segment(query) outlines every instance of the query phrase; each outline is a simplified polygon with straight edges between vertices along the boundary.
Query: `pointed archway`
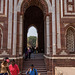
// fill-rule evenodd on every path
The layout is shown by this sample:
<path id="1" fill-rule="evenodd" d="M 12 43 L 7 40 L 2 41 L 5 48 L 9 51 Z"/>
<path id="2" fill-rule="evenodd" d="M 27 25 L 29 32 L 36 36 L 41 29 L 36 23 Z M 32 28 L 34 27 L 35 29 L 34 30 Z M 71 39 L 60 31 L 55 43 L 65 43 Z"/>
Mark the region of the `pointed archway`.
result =
<path id="1" fill-rule="evenodd" d="M 26 12 L 24 13 L 23 24 L 23 51 L 27 46 L 27 34 L 28 28 L 32 25 L 33 25 L 37 28 L 38 32 L 38 42 L 39 52 L 44 52 L 44 16 L 42 10 L 38 7 L 34 5 L 35 6 L 29 6 L 31 7 L 27 8 Z"/>
<path id="2" fill-rule="evenodd" d="M 40 49 L 44 48 L 43 49 L 45 50 L 43 50 L 45 54 L 49 55 L 50 53 L 50 43 L 49 45 L 50 41 L 50 37 L 49 39 L 50 35 L 49 36 L 50 31 L 49 29 L 50 29 L 49 23 L 50 25 L 49 21 L 50 19 L 50 15 L 48 13 L 48 8 L 47 4 L 45 0 L 28 0 L 30 1 L 26 0 L 21 0 L 23 1 L 19 1 L 22 3 L 18 4 L 19 7 L 18 12 L 17 24 L 18 22 L 18 30 L 17 31 L 19 35 L 17 35 L 17 52 L 16 50 L 17 54 L 16 52 L 17 56 L 23 56 L 23 53 L 22 55 L 23 51 L 22 53 L 23 49 L 26 47 L 27 33 L 28 27 L 30 27 L 33 23 L 33 25 L 38 27 L 37 29 L 39 29 L 38 32 L 38 34 L 41 34 L 37 36 L 39 37 L 37 38 L 41 38 L 39 40 L 39 45 L 41 48 Z M 30 22 L 28 21 L 27 23 L 27 19 L 26 19 L 27 18 L 29 17 L 24 14 L 26 14 L 27 11 L 31 9 L 32 8 L 33 9 L 34 7 L 37 12 L 36 8 L 37 9 L 39 10 L 37 11 L 42 12 L 39 14 L 43 16 L 39 17 L 38 13 L 36 16 L 38 17 L 37 20 L 38 21 L 37 23 L 35 18 L 37 17 L 32 17 L 30 18 Z M 41 42 L 42 40 L 42 47 L 41 45 L 40 41 Z M 42 26 L 40 28 L 38 26 Z M 23 66 L 24 65 L 20 66 L 23 67 Z M 30 15 L 32 14 L 27 14 Z M 35 16 L 34 13 L 33 15 Z M 27 17 L 25 18 L 25 16 Z M 41 21 L 40 19 L 41 17 Z M 32 18 L 34 19 L 31 19 Z"/>
<path id="3" fill-rule="evenodd" d="M 43 17 L 42 16 L 43 19 L 39 20 L 41 19 L 36 19 L 41 21 L 39 21 L 40 22 L 39 27 L 42 22 L 43 27 L 42 25 L 42 28 L 44 28 L 40 30 L 43 30 L 43 34 L 42 33 L 38 36 L 42 35 L 44 36 L 42 36 L 43 38 L 44 39 L 40 39 L 39 43 L 39 47 L 40 46 L 43 48 L 39 48 L 44 51 L 44 53 L 49 55 L 50 53 L 50 34 L 49 36 L 50 31 L 49 28 L 50 28 L 49 24 L 51 24 L 49 22 L 50 18 L 49 20 L 50 16 L 49 14 L 48 16 L 48 8 L 47 4 L 45 0 L 28 0 L 30 1 L 23 0 L 25 1 L 21 1 L 20 9 L 18 9 L 19 13 L 18 14 L 18 20 L 20 20 L 20 22 L 18 22 L 19 26 L 19 30 L 22 31 L 18 33 L 20 34 L 18 41 L 19 40 L 19 41 L 19 45 L 16 46 L 19 48 L 19 55 L 22 55 L 23 52 L 22 52 L 25 47 L 26 47 L 26 43 L 24 43 L 28 41 L 22 42 L 24 41 L 25 38 L 27 41 L 27 37 L 26 39 L 27 35 L 28 34 L 23 34 L 28 32 L 26 30 L 28 29 L 25 29 L 25 32 L 24 29 L 25 28 L 28 28 L 23 26 L 27 26 L 29 25 L 23 25 L 27 23 L 25 22 L 27 19 L 25 21 L 25 15 L 26 11 L 30 9 L 31 7 L 35 7 L 39 9 L 40 10 Z M 41 46 L 41 42 L 40 44 L 41 40 L 43 40 L 43 44 L 45 45 Z M 31 24 L 35 25 L 37 24 L 31 23 L 29 26 L 31 26 Z M 20 40 L 20 39 L 24 39 L 22 40 Z M 40 20 L 44 20 L 42 21 Z M 30 23 L 29 21 L 28 23 Z M 25 35 L 26 37 L 24 37 Z M 37 25 L 38 27 L 38 24 Z M 18 50 L 17 51 L 18 53 Z"/>
<path id="4" fill-rule="evenodd" d="M 37 48 L 38 46 L 38 33 L 36 27 L 32 26 L 30 26 L 27 33 L 27 49 L 29 47 L 33 48 Z"/>

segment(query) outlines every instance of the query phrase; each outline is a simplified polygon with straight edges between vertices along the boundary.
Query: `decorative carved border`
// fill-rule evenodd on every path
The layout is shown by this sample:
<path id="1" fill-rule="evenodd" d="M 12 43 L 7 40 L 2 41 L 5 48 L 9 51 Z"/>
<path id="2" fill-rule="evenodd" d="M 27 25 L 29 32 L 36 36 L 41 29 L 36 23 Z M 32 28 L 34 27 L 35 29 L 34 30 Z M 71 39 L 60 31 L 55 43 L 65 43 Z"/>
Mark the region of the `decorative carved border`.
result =
<path id="1" fill-rule="evenodd" d="M 7 17 L 7 4 L 8 6 L 7 0 L 1 0 L 1 8 L 0 13 L 0 17 Z"/>
<path id="2" fill-rule="evenodd" d="M 68 18 L 66 17 L 71 18 L 75 18 L 75 0 L 72 0 L 71 2 L 68 0 L 61 0 L 61 18 Z"/>

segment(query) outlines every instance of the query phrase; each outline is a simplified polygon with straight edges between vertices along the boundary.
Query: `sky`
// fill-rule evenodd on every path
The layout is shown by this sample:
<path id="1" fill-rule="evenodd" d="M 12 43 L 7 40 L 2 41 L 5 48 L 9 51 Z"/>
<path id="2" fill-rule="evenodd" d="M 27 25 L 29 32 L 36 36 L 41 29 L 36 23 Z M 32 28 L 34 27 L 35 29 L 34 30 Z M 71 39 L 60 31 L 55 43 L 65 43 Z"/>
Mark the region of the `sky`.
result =
<path id="1" fill-rule="evenodd" d="M 31 26 L 28 31 L 27 37 L 32 36 L 37 36 L 37 31 L 35 27 L 33 26 Z"/>

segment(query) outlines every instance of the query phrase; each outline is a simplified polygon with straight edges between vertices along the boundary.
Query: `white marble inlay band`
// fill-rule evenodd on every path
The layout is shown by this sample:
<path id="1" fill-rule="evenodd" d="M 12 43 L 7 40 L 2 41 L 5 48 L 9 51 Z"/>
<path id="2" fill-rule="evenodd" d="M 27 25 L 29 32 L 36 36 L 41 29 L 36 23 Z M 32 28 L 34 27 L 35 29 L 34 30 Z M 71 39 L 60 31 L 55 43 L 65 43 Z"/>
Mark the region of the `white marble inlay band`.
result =
<path id="1" fill-rule="evenodd" d="M 7 0 L 5 0 L 5 16 L 7 16 Z"/>
<path id="2" fill-rule="evenodd" d="M 20 20 L 19 29 L 19 53 L 21 56 L 22 52 L 22 35 L 23 37 L 22 33 L 22 29 L 23 27 L 22 23 L 23 25 L 22 20 L 22 16 L 20 16 Z"/>
<path id="3" fill-rule="evenodd" d="M 75 15 L 75 12 L 70 13 L 68 12 L 67 11 L 67 0 L 64 0 L 64 11 L 65 15 Z"/>
<path id="4" fill-rule="evenodd" d="M 56 5 L 57 17 L 57 48 L 61 48 L 61 43 L 60 30 L 60 13 L 59 9 L 60 11 L 59 6 L 59 0 L 56 0 Z"/>
<path id="5" fill-rule="evenodd" d="M 74 11 L 75 9 L 75 0 L 74 1 Z"/>
<path id="6" fill-rule="evenodd" d="M 21 5 L 23 1 L 24 0 L 19 0 L 17 7 L 17 11 L 20 12 L 21 11 L 20 8 L 21 10 Z"/>
<path id="7" fill-rule="evenodd" d="M 7 57 L 11 60 L 12 59 L 23 59 L 23 56 L 19 56 L 21 57 Z M 0 60 L 3 60 L 4 58 L 5 57 L 0 57 Z"/>
<path id="8" fill-rule="evenodd" d="M 46 19 L 46 28 L 47 32 L 46 30 L 47 34 L 47 54 L 50 54 L 50 33 L 49 22 L 49 16 L 47 16 Z"/>
<path id="9" fill-rule="evenodd" d="M 55 0 L 52 0 L 52 45 L 53 55 L 56 55 L 56 34 L 55 21 Z"/>
<path id="10" fill-rule="evenodd" d="M 1 0 L 1 9 L 0 13 L 3 13 L 3 6 L 4 2 L 3 4 L 4 0 Z"/>
<path id="11" fill-rule="evenodd" d="M 12 14 L 13 4 L 13 0 L 9 0 L 9 8 L 8 21 L 8 37 L 7 48 L 10 49 L 11 49 L 11 45 L 12 37 Z"/>
<path id="12" fill-rule="evenodd" d="M 61 0 L 61 19 L 63 16 L 63 0 Z"/>
<path id="13" fill-rule="evenodd" d="M 71 13 L 67 12 L 67 4 L 66 0 L 64 0 L 64 12 L 63 9 L 63 0 L 61 0 L 61 18 L 75 18 L 75 16 L 71 16 L 73 17 L 69 16 L 70 15 L 75 15 L 75 11 L 74 13 Z M 68 15 L 68 16 L 63 16 L 63 11 L 65 15 Z M 75 0 L 74 2 L 74 9 L 75 7 Z"/>
<path id="14" fill-rule="evenodd" d="M 75 57 L 51 57 L 44 55 L 45 58 L 50 59 L 75 59 Z"/>
<path id="15" fill-rule="evenodd" d="M 1 33 L 2 36 L 1 37 L 1 50 L 3 47 L 3 32 L 1 28 L 0 27 Z"/>
<path id="16" fill-rule="evenodd" d="M 13 32 L 13 50 L 12 54 L 15 55 L 16 55 L 16 48 L 17 36 L 17 0 L 15 0 L 14 3 L 14 19 Z"/>
<path id="17" fill-rule="evenodd" d="M 1 0 L 1 9 L 0 13 L 4 15 L 0 15 L 0 17 L 7 17 L 7 4 L 8 4 L 7 0 L 5 0 L 5 14 L 3 14 L 4 5 L 3 7 L 4 3 L 4 0 Z"/>
<path id="18" fill-rule="evenodd" d="M 0 27 L 2 37 L 1 38 L 1 50 L 3 47 L 3 32 L 1 28 Z M 2 22 L 0 22 L 0 25 L 4 26 L 4 23 Z"/>
<path id="19" fill-rule="evenodd" d="M 65 9 L 64 13 L 67 13 L 67 2 L 68 1 L 64 0 L 64 9 Z"/>
<path id="20" fill-rule="evenodd" d="M 48 12 L 51 13 L 52 13 L 52 6 L 50 0 L 44 0 L 47 2 L 48 8 Z"/>

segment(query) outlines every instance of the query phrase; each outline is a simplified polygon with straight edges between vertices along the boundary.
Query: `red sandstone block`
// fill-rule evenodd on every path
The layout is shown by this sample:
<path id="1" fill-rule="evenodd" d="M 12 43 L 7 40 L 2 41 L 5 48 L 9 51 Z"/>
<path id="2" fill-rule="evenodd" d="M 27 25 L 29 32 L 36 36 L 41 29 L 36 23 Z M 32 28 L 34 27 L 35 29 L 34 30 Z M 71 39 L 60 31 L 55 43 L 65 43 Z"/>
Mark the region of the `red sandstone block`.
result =
<path id="1" fill-rule="evenodd" d="M 47 71 L 47 75 L 52 75 L 50 71 Z"/>

